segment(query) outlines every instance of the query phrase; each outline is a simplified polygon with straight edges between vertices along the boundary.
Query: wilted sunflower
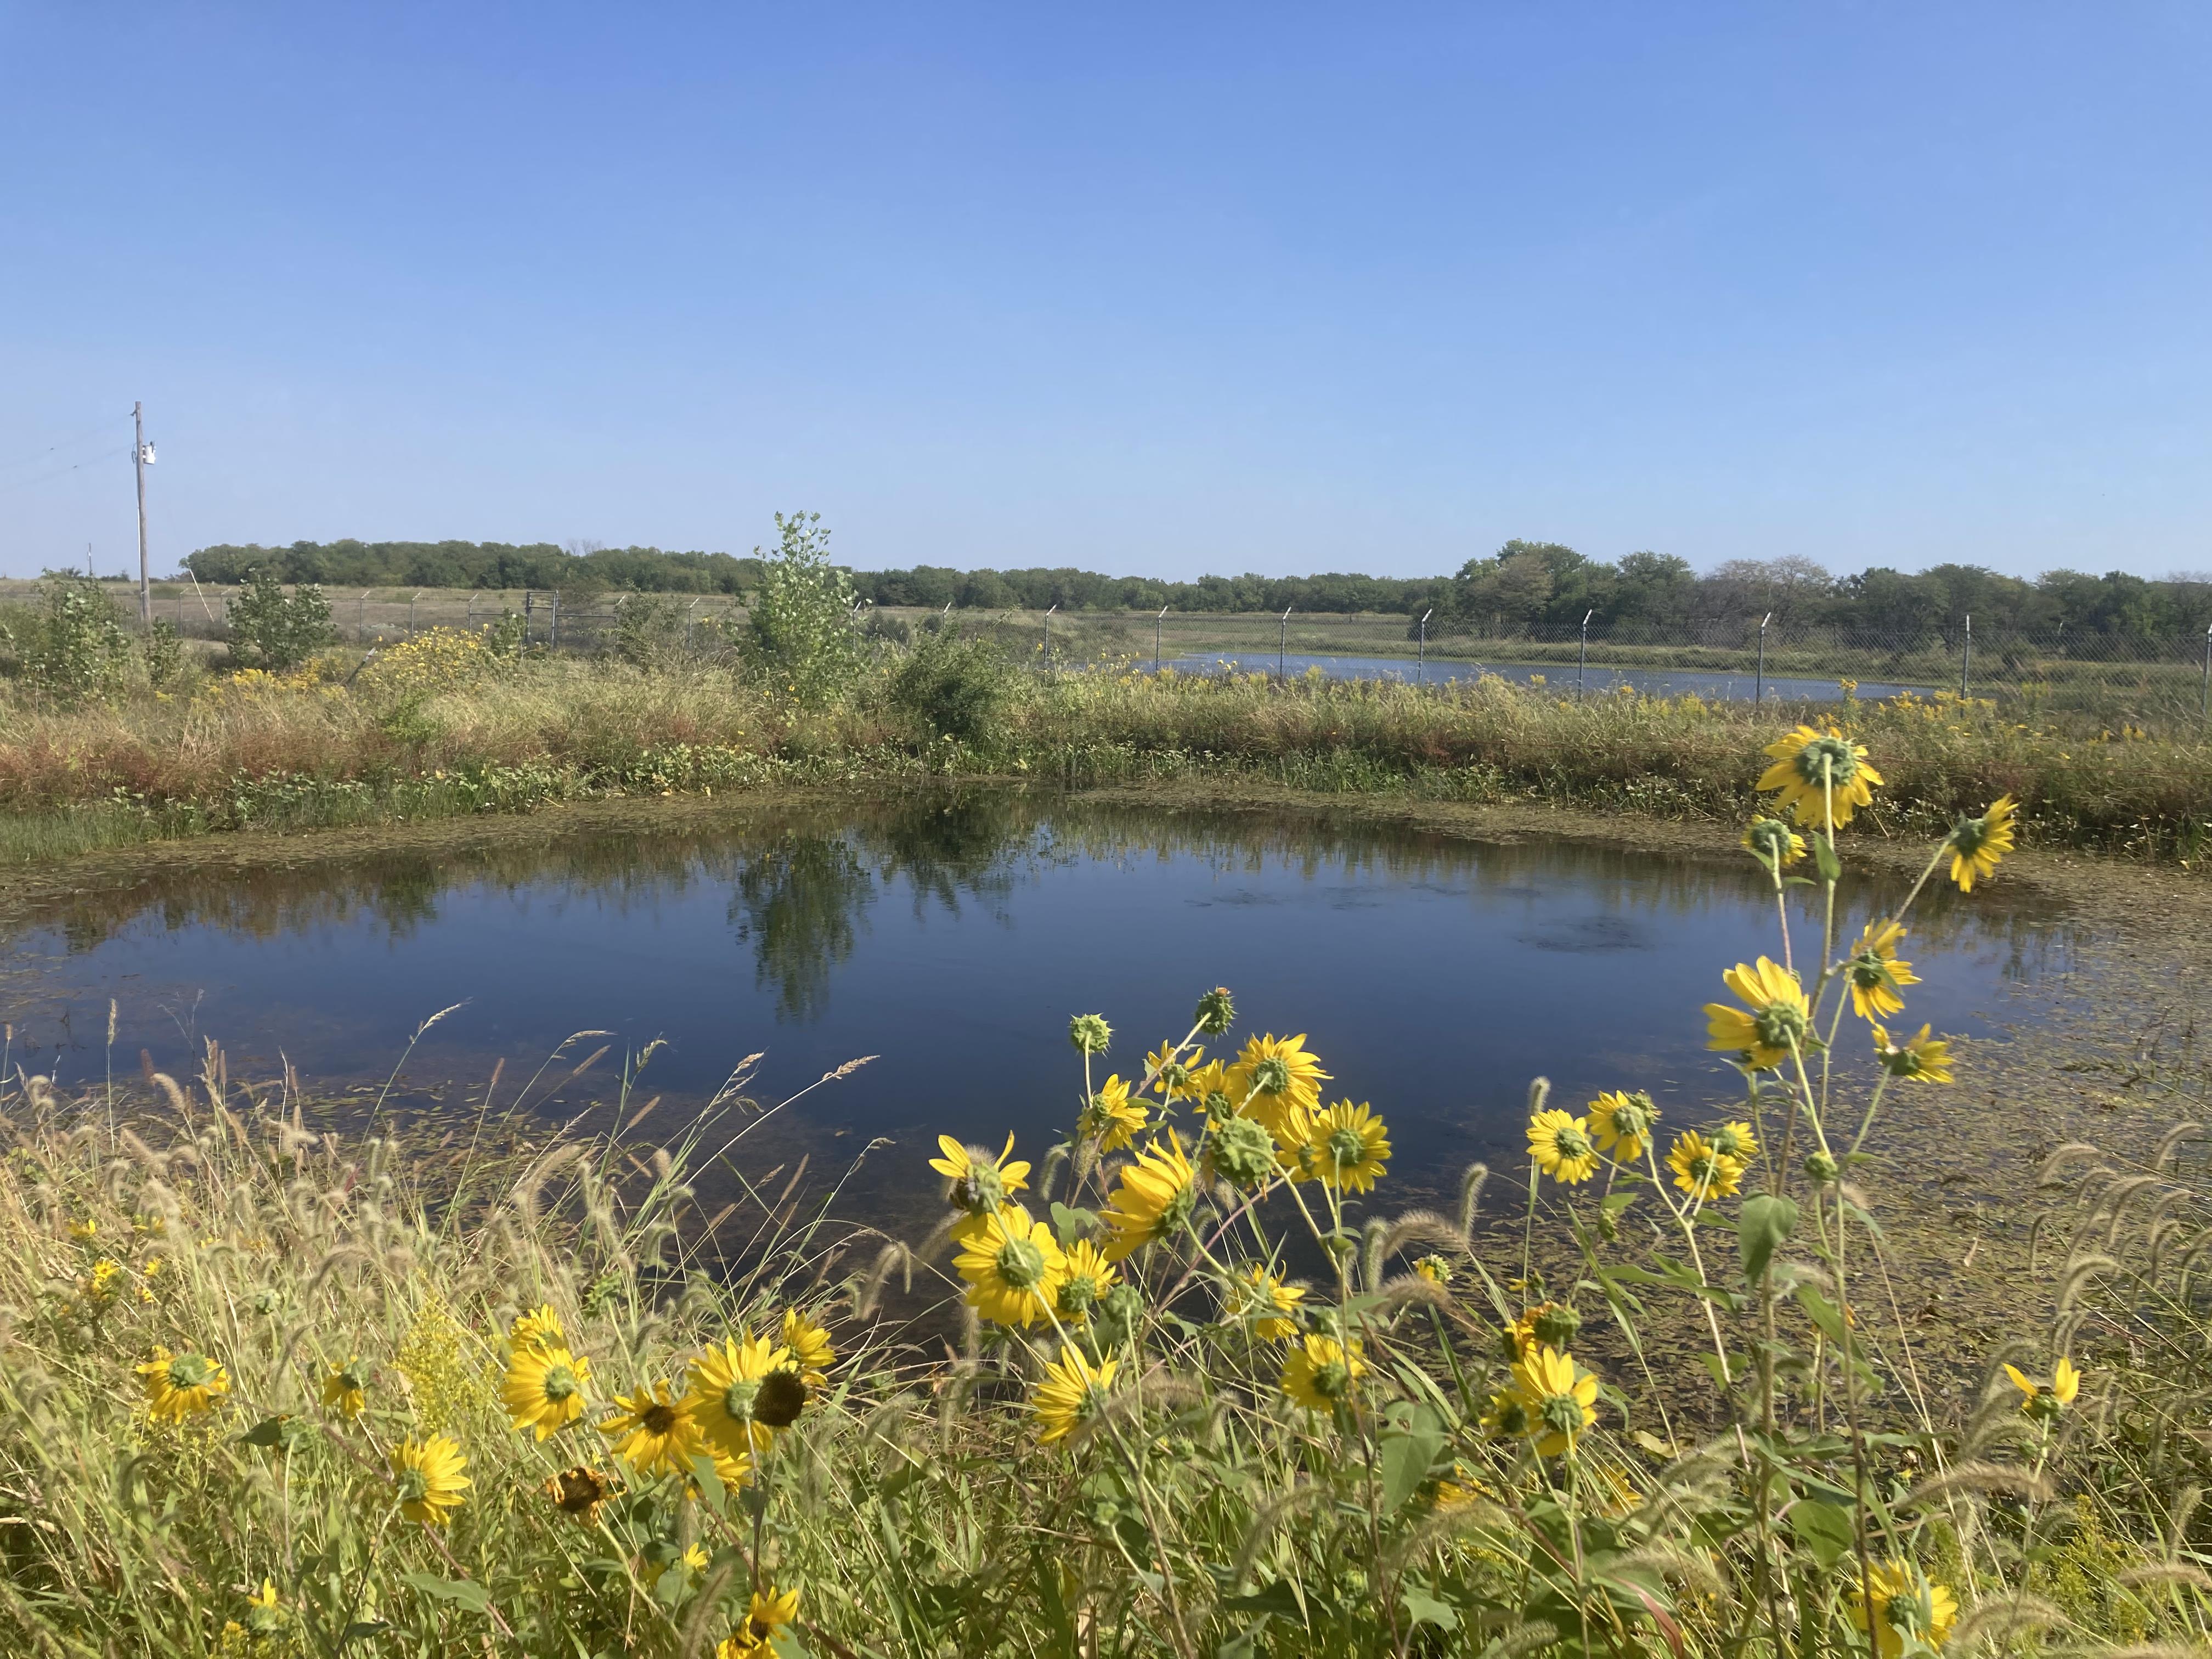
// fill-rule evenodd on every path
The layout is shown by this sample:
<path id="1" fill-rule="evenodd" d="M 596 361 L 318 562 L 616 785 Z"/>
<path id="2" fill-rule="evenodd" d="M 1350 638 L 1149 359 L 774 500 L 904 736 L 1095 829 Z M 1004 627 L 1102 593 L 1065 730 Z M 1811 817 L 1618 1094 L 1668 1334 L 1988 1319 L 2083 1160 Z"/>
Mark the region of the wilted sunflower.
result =
<path id="1" fill-rule="evenodd" d="M 1532 1116 L 1528 1127 L 1528 1150 L 1540 1169 L 1564 1184 L 1575 1184 L 1589 1179 L 1599 1165 L 1598 1153 L 1587 1121 L 1559 1109 L 1549 1109 Z"/>
<path id="2" fill-rule="evenodd" d="M 565 1344 L 565 1334 L 559 1316 L 549 1304 L 518 1316 L 513 1322 L 509 1334 L 510 1346 L 518 1352 L 538 1346 Z"/>
<path id="3" fill-rule="evenodd" d="M 1236 1109 L 1259 1121 L 1282 1146 L 1294 1146 L 1305 1138 L 1297 1132 L 1305 1115 L 1318 1108 L 1320 1083 L 1330 1079 L 1315 1054 L 1306 1049 L 1304 1033 L 1277 1039 L 1272 1033 L 1249 1039 L 1224 1074 L 1225 1091 Z"/>
<path id="4" fill-rule="evenodd" d="M 1686 1131 L 1676 1139 L 1667 1161 L 1675 1173 L 1674 1185 L 1699 1200 L 1734 1195 L 1739 1190 L 1743 1165 L 1735 1158 L 1723 1154 L 1697 1131 Z"/>
<path id="5" fill-rule="evenodd" d="M 578 1465 L 551 1476 L 541 1487 L 558 1510 L 586 1525 L 595 1524 L 599 1507 L 623 1490 L 621 1485 L 591 1467 Z"/>
<path id="6" fill-rule="evenodd" d="M 1940 1648 L 1947 1638 L 1959 1613 L 1955 1599 L 1948 1587 L 1931 1580 L 1908 1562 L 1893 1559 L 1873 1565 L 1853 1596 L 1850 1614 L 1854 1623 L 1869 1636 L 1879 1659 L 1901 1659 L 1908 1638 L 1930 1648 Z"/>
<path id="7" fill-rule="evenodd" d="M 1908 963 L 1896 957 L 1896 947 L 1906 931 L 1896 921 L 1869 921 L 1844 967 L 1856 1012 L 1872 1022 L 1902 1011 L 1905 1002 L 1898 992 L 1900 988 L 1920 982 Z"/>
<path id="8" fill-rule="evenodd" d="M 1650 1095 L 1644 1092 L 1607 1091 L 1600 1093 L 1589 1105 L 1587 1119 L 1589 1130 L 1596 1145 L 1624 1164 L 1640 1162 L 1647 1146 L 1651 1143 L 1660 1115 Z"/>
<path id="9" fill-rule="evenodd" d="M 507 1365 L 501 1389 L 501 1401 L 516 1429 L 532 1429 L 539 1442 L 580 1418 L 586 1407 L 586 1389 L 592 1371 L 588 1358 L 574 1355 L 564 1346 L 545 1344 L 516 1348 Z"/>
<path id="10" fill-rule="evenodd" d="M 785 1311 L 781 1331 L 782 1342 L 790 1353 L 791 1362 L 809 1389 L 820 1389 L 827 1384 L 827 1370 L 835 1361 L 835 1350 L 826 1328 L 795 1309 Z"/>
<path id="11" fill-rule="evenodd" d="M 1752 821 L 1741 839 L 1741 845 L 1771 870 L 1784 869 L 1802 860 L 1806 852 L 1805 842 L 1784 820 L 1761 817 Z"/>
<path id="12" fill-rule="evenodd" d="M 1951 877 L 1962 892 L 1971 892 L 1976 880 L 1992 875 L 2003 856 L 2014 850 L 2017 806 L 2008 793 L 2000 796 L 1980 817 L 1963 818 L 1952 830 L 1946 843 L 1952 854 Z"/>
<path id="13" fill-rule="evenodd" d="M 772 1583 L 764 1590 L 755 1590 L 751 1595 L 745 1620 L 715 1648 L 715 1659 L 763 1659 L 773 1652 L 775 1632 L 796 1620 L 800 1594 L 795 1589 L 779 1595 Z"/>
<path id="14" fill-rule="evenodd" d="M 468 1461 L 453 1437 L 434 1432 L 420 1441 L 409 1437 L 391 1450 L 389 1460 L 401 1511 L 406 1519 L 430 1524 L 445 1524 L 465 1500 L 462 1494 L 472 1483 L 462 1472 Z"/>
<path id="15" fill-rule="evenodd" d="M 1031 1166 L 1026 1160 L 1009 1161 L 1015 1139 L 1010 1132 L 1002 1152 L 994 1159 L 978 1148 L 967 1148 L 948 1135 L 940 1135 L 939 1144 L 945 1156 L 929 1161 L 929 1167 L 952 1182 L 952 1200 L 969 1212 L 968 1218 L 955 1231 L 956 1238 L 974 1229 L 983 1217 L 998 1211 L 1011 1195 L 1024 1188 Z"/>
<path id="16" fill-rule="evenodd" d="M 1324 1184 L 1358 1194 L 1370 1190 L 1384 1171 L 1392 1151 L 1383 1120 L 1374 1115 L 1366 1102 L 1355 1104 L 1347 1100 L 1335 1103 L 1316 1116 L 1300 1163 Z"/>
<path id="17" fill-rule="evenodd" d="M 1109 1357 L 1094 1365 L 1072 1344 L 1064 1346 L 1059 1358 L 1045 1365 L 1044 1374 L 1033 1392 L 1030 1409 L 1038 1426 L 1040 1441 L 1047 1443 L 1063 1439 L 1103 1407 L 1119 1362 Z"/>
<path id="18" fill-rule="evenodd" d="M 1524 1432 L 1534 1438 L 1539 1455 L 1549 1456 L 1571 1451 L 1582 1433 L 1595 1422 L 1596 1376 L 1577 1365 L 1568 1354 L 1547 1346 L 1540 1346 L 1515 1364 L 1513 1370 L 1514 1389 L 1528 1419 Z"/>
<path id="19" fill-rule="evenodd" d="M 2062 1356 L 2056 1364 L 2052 1381 L 2047 1389 L 2008 1363 L 2003 1368 L 2014 1385 L 2022 1392 L 2021 1412 L 2039 1420 L 2054 1417 L 2073 1404 L 2078 1395 L 2081 1374 L 2069 1358 Z"/>
<path id="20" fill-rule="evenodd" d="M 1778 791 L 1782 801 L 1800 823 L 1832 830 L 1849 824 L 1856 809 L 1871 805 L 1871 788 L 1883 781 L 1867 761 L 1865 746 L 1854 744 L 1832 728 L 1825 732 L 1802 724 L 1764 750 L 1773 763 L 1754 786 L 1761 791 Z"/>
<path id="21" fill-rule="evenodd" d="M 1079 1328 L 1088 1323 L 1092 1311 L 1118 1280 L 1118 1273 L 1098 1247 L 1089 1240 L 1079 1240 L 1066 1249 L 1066 1270 L 1056 1297 L 1055 1310 L 1063 1323 Z"/>
<path id="22" fill-rule="evenodd" d="M 1367 1369 L 1361 1358 L 1362 1344 L 1355 1338 L 1347 1347 L 1331 1337 L 1309 1333 L 1287 1358 L 1279 1383 L 1282 1395 L 1308 1411 L 1330 1413 L 1336 1404 L 1349 1398 L 1357 1382 Z"/>
<path id="23" fill-rule="evenodd" d="M 1239 1277 L 1229 1281 L 1232 1294 L 1229 1309 L 1233 1318 L 1249 1322 L 1253 1334 L 1264 1340 L 1283 1340 L 1296 1336 L 1297 1328 L 1293 1316 L 1306 1293 L 1304 1287 L 1284 1283 L 1261 1265 L 1253 1264 Z"/>
<path id="24" fill-rule="evenodd" d="M 688 1401 L 675 1398 L 667 1382 L 658 1381 L 643 1386 L 627 1397 L 618 1395 L 612 1401 L 617 1413 L 599 1423 L 599 1431 L 613 1441 L 613 1450 L 641 1477 L 664 1473 L 689 1477 L 693 1473 L 690 1460 L 702 1448 L 699 1432 Z"/>
<path id="25" fill-rule="evenodd" d="M 134 1368 L 143 1379 L 151 1419 L 180 1425 L 186 1418 L 210 1410 L 216 1400 L 229 1392 L 229 1381 L 225 1366 L 206 1355 L 190 1351 L 173 1355 L 166 1346 L 155 1346 L 149 1360 Z"/>
<path id="26" fill-rule="evenodd" d="M 343 1365 L 333 1367 L 325 1377 L 320 1388 L 323 1404 L 349 1419 L 358 1417 L 365 1409 L 367 1389 L 371 1379 L 371 1366 L 357 1356 L 349 1358 Z"/>
<path id="27" fill-rule="evenodd" d="M 979 1230 L 963 1239 L 954 1266 L 969 1285 L 965 1300 L 985 1318 L 1001 1324 L 1026 1326 L 1048 1320 L 1066 1270 L 1066 1258 L 1049 1224 L 1032 1219 L 1022 1206 L 1011 1206 L 985 1218 Z"/>
<path id="28" fill-rule="evenodd" d="M 1122 1167 L 1111 1204 L 1103 1218 L 1110 1231 L 1104 1253 L 1109 1261 L 1119 1261 L 1148 1243 L 1171 1235 L 1187 1221 L 1196 1200 L 1195 1172 L 1177 1135 L 1171 1129 L 1165 1142 L 1156 1139 L 1141 1151 L 1133 1164 Z"/>
<path id="29" fill-rule="evenodd" d="M 1945 1084 L 1953 1082 L 1947 1041 L 1930 1037 L 1931 1026 L 1924 1024 L 1915 1036 L 1901 1044 L 1894 1042 L 1885 1028 L 1877 1024 L 1872 1029 L 1878 1060 L 1893 1077 L 1923 1082 Z"/>
<path id="30" fill-rule="evenodd" d="M 1709 1024 L 1708 1050 L 1741 1054 L 1753 1070 L 1778 1066 L 1791 1055 L 1793 1045 L 1803 1045 L 1809 1034 L 1809 1006 L 1796 975 L 1762 955 L 1755 965 L 1740 963 L 1724 973 L 1724 983 L 1747 1007 L 1742 1010 L 1716 1002 L 1704 1006 Z"/>
<path id="31" fill-rule="evenodd" d="M 787 1361 L 787 1351 L 741 1326 L 737 1335 L 706 1349 L 691 1364 L 686 1407 L 707 1449 L 722 1462 L 749 1464 L 750 1455 L 769 1450 L 775 1435 L 758 1411 L 764 1384 Z"/>
<path id="32" fill-rule="evenodd" d="M 1130 1146 L 1135 1133 L 1143 1128 L 1149 1119 L 1149 1109 L 1142 1100 L 1132 1100 L 1129 1085 L 1115 1074 L 1110 1074 L 1098 1091 L 1091 1096 L 1078 1122 L 1079 1133 L 1097 1139 L 1101 1152 L 1113 1152 Z"/>

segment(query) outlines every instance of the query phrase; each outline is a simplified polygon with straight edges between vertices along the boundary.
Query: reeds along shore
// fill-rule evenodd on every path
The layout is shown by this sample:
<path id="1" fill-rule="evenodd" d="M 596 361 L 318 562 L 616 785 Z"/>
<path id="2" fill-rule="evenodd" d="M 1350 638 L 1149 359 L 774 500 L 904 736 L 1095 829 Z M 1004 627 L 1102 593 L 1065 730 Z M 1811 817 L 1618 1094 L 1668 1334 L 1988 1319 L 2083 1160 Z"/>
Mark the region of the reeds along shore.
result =
<path id="1" fill-rule="evenodd" d="M 2067 1145 L 2033 1174 L 2054 1198 L 2008 1330 L 1978 1352 L 1919 1327 L 1894 1297 L 1868 1150 L 1887 1143 L 1895 1092 L 1974 1088 L 1942 1035 L 1913 1020 L 1912 906 L 1929 885 L 2002 880 L 2017 819 L 2001 796 L 1935 837 L 1914 894 L 1855 938 L 1790 922 L 1784 885 L 1804 878 L 1828 898 L 1887 786 L 1887 754 L 1799 726 L 1757 757 L 1763 811 L 1729 838 L 1774 887 L 1778 931 L 1714 966 L 1704 1038 L 1733 1095 L 1665 1115 L 1632 1076 L 1585 1103 L 1530 1088 L 1524 1162 L 1465 1170 L 1448 1212 L 1394 1204 L 1390 1115 L 1330 1071 L 1326 1037 L 1276 1033 L 1221 988 L 1200 994 L 1184 1033 L 1117 1033 L 1102 1014 L 1069 1020 L 1073 1111 L 1045 1144 L 884 1147 L 942 1218 L 909 1237 L 831 1218 L 789 1183 L 706 1215 L 691 1182 L 743 1158 L 755 1107 L 732 1098 L 655 1148 L 625 1095 L 601 1137 L 572 1139 L 503 1103 L 342 1123 L 210 1056 L 190 1085 L 155 1074 L 137 1100 L 15 1074 L 0 1090 L 0 1649 L 42 1655 L 1066 1656 L 1633 1656 L 1674 1659 L 2203 1651 L 2212 1615 L 2207 1547 L 2208 1130 L 2179 1118 L 2140 1163 Z M 1561 1042 L 1594 1011 L 1559 1009 Z"/>
<path id="2" fill-rule="evenodd" d="M 1255 780 L 1322 792 L 1399 792 L 1457 800 L 1547 799 L 1678 816 L 1737 817 L 1751 800 L 1739 757 L 1802 714 L 1878 746 L 1891 785 L 1872 812 L 1883 832 L 1932 832 L 2000 791 L 2019 800 L 2030 840 L 2194 864 L 2212 836 L 2212 741 L 2154 736 L 1943 696 L 1794 709 L 1614 692 L 1584 699 L 1493 680 L 1426 690 L 1389 683 L 1094 672 L 1033 676 L 976 651 L 934 676 L 902 672 L 902 653 L 854 667 L 831 695 L 803 700 L 765 672 L 684 659 L 502 659 L 477 635 L 435 629 L 359 665 L 335 656 L 281 674 L 185 670 L 172 690 L 126 692 L 64 710 L 17 695 L 0 726 L 0 862 L 16 863 L 104 846 L 247 827 L 283 830 L 518 811 L 564 799 L 933 775 L 1006 774 L 1075 787 L 1194 779 Z"/>

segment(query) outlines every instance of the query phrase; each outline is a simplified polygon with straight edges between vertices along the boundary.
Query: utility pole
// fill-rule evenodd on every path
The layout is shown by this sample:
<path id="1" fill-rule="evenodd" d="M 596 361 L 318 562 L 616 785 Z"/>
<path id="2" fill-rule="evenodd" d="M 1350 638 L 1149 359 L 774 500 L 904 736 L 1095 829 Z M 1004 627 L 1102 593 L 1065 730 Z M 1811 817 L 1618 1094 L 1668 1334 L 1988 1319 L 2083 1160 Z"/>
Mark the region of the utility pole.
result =
<path id="1" fill-rule="evenodd" d="M 143 402 L 134 402 L 134 461 L 136 474 L 140 565 L 139 591 L 142 627 L 150 629 L 151 617 L 146 500 L 145 468 L 153 455 L 143 437 Z"/>

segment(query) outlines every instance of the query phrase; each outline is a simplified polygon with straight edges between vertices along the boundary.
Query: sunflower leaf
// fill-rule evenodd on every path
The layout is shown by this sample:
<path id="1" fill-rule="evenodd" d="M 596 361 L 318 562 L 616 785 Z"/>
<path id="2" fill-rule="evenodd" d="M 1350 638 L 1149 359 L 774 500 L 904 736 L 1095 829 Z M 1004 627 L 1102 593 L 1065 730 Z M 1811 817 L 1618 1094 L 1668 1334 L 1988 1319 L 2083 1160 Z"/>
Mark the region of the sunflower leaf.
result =
<path id="1" fill-rule="evenodd" d="M 1793 1200 L 1780 1194 L 1759 1194 L 1744 1200 L 1738 1222 L 1740 1251 L 1746 1279 L 1755 1286 L 1765 1274 L 1776 1249 L 1792 1236 L 1798 1218 L 1798 1207 Z"/>
<path id="2" fill-rule="evenodd" d="M 469 1580 L 447 1580 L 426 1572 L 409 1572 L 399 1575 L 403 1580 L 421 1593 L 479 1613 L 487 1611 L 490 1605 L 490 1594 L 483 1585 Z"/>
<path id="3" fill-rule="evenodd" d="M 1838 881 L 1842 873 L 1840 863 L 1829 836 L 1817 836 L 1812 839 L 1816 864 L 1823 883 L 1833 884 Z"/>

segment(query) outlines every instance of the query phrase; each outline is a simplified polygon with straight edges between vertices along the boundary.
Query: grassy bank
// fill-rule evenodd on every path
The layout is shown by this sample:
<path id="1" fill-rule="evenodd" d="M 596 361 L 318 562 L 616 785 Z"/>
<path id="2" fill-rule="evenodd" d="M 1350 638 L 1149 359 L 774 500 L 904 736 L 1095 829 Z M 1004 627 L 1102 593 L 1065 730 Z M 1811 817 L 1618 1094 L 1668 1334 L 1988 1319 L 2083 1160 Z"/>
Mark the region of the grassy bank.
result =
<path id="1" fill-rule="evenodd" d="M 551 1073 L 402 1118 L 302 1099 L 290 1078 L 240 1077 L 213 1047 L 197 1079 L 134 1075 L 68 1097 L 15 1071 L 0 1089 L 0 1646 L 40 1656 L 619 1655 L 1546 1656 L 1746 1659 L 2200 1650 L 2212 1626 L 2203 1437 L 2212 1220 L 2195 1047 L 2124 995 L 2101 995 L 2075 1066 L 2122 1060 L 2145 1107 L 2106 1146 L 2047 1146 L 2017 1182 L 2046 1194 L 1995 1329 L 1972 1341 L 1929 1315 L 1887 1241 L 1892 1167 L 1925 1162 L 1947 1117 L 1983 1106 L 1996 1076 L 1911 1035 L 1909 964 L 1805 931 L 1741 944 L 1799 967 L 1712 974 L 1714 1042 L 1748 1045 L 1744 1094 L 1661 1125 L 1631 1079 L 1592 1103 L 1530 1095 L 1528 1162 L 1509 1173 L 1467 1170 L 1433 1212 L 1394 1200 L 1389 1117 L 1332 1097 L 1328 1041 L 1267 1036 L 1267 1012 L 1203 994 L 1186 1036 L 1070 1023 L 1072 1117 L 1052 1146 L 888 1149 L 943 1219 L 895 1234 L 835 1215 L 836 1173 L 813 1188 L 752 1169 L 750 1134 L 771 1107 L 728 1093 L 691 1123 L 660 1125 L 632 1065 L 602 1112 L 555 1132 L 524 1110 Z M 757 1177 L 709 1214 L 695 1183 L 714 1169 Z M 1768 876 L 1850 859 L 1850 832 Z M 1558 1010 L 1562 1042 L 1593 1010 Z"/>
<path id="2" fill-rule="evenodd" d="M 863 668 L 824 706 L 723 666 L 567 659 L 499 661 L 461 635 L 433 634 L 356 670 L 342 659 L 289 675 L 188 673 L 176 690 L 59 710 L 17 696 L 0 722 L 0 862 L 18 864 L 100 848 L 242 829 L 289 830 L 516 812 L 557 802 L 805 783 L 881 783 L 924 776 L 1012 775 L 1077 787 L 1212 779 L 1462 802 L 1538 800 L 1667 815 L 1735 819 L 1748 810 L 1759 747 L 1789 728 L 1791 714 L 1736 703 L 1610 695 L 1582 702 L 1495 681 L 1428 690 L 1391 684 L 1095 672 L 1042 677 L 966 665 L 976 683 L 914 688 L 898 678 L 898 659 Z M 2212 744 L 2058 720 L 2021 722 L 1985 703 L 1938 697 L 1798 712 L 1836 720 L 1870 749 L 1888 784 L 1873 816 L 1883 833 L 1925 831 L 2004 791 L 2021 802 L 2030 841 L 2195 863 L 2212 831 Z"/>

